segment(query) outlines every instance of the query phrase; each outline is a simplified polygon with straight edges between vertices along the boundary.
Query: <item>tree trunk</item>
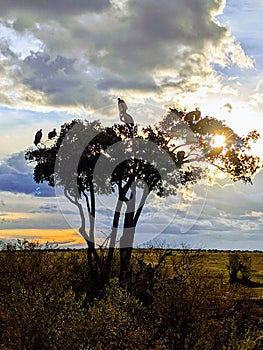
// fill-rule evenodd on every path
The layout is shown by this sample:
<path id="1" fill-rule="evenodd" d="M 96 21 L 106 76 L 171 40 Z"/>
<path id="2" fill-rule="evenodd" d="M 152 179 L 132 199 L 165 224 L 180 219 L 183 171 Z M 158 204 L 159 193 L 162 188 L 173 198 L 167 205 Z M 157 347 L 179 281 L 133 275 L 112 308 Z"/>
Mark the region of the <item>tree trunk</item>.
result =
<path id="1" fill-rule="evenodd" d="M 115 249 L 117 233 L 118 231 L 119 220 L 122 206 L 122 201 L 118 200 L 116 206 L 113 221 L 111 236 L 110 237 L 109 248 L 105 266 L 105 284 L 108 284 L 110 276 L 112 265 L 113 258 Z"/>
<path id="2" fill-rule="evenodd" d="M 125 214 L 123 234 L 120 240 L 120 268 L 119 283 L 122 288 L 126 288 L 131 280 L 131 268 L 130 263 L 135 231 L 134 222 L 134 208 L 134 203 L 127 204 L 127 209 Z"/>
<path id="3" fill-rule="evenodd" d="M 133 247 L 128 247 L 126 248 L 120 248 L 120 268 L 119 281 L 120 287 L 125 288 L 126 288 L 130 285 L 131 279 L 131 263 L 130 265 L 132 251 Z"/>
<path id="4" fill-rule="evenodd" d="M 82 205 L 76 200 L 74 204 L 78 207 L 80 215 L 81 221 L 81 225 L 79 229 L 79 232 L 86 242 L 88 247 L 87 251 L 88 261 L 88 265 L 92 281 L 96 287 L 101 288 L 103 283 L 102 280 L 102 271 L 103 263 L 95 248 L 95 240 L 94 236 L 95 226 L 95 202 L 94 191 L 91 191 L 91 207 L 90 209 L 88 197 L 83 191 L 83 195 L 86 197 L 86 202 L 89 215 L 89 222 L 90 226 L 89 228 L 89 232 L 87 235 L 86 228 L 86 223 L 85 216 Z"/>
<path id="5" fill-rule="evenodd" d="M 96 262 L 97 258 L 96 256 L 97 252 L 96 253 L 94 242 L 88 241 L 87 240 L 88 250 L 88 266 L 91 274 L 92 280 L 95 284 L 99 284 L 100 281 L 99 280 L 98 262 Z"/>
<path id="6" fill-rule="evenodd" d="M 136 192 L 136 185 L 131 187 L 132 193 L 132 198 L 126 203 L 127 207 L 125 215 L 124 224 L 123 234 L 120 240 L 120 268 L 119 283 L 122 288 L 126 288 L 130 284 L 132 275 L 131 264 L 131 256 L 133 248 L 134 238 L 136 227 L 143 208 L 149 193 L 148 188 L 144 190 L 138 207 L 135 212 Z"/>

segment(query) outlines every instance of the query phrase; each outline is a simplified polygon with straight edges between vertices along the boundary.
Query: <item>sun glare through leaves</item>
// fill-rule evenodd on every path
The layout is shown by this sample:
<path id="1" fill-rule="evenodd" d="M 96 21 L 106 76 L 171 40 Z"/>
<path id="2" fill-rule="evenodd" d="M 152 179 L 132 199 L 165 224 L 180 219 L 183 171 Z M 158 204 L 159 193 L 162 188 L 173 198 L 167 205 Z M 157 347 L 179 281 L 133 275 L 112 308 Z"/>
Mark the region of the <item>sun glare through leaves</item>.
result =
<path id="1" fill-rule="evenodd" d="M 222 134 L 215 134 L 212 138 L 211 143 L 212 147 L 216 148 L 221 147 L 225 147 L 226 145 L 226 137 Z"/>

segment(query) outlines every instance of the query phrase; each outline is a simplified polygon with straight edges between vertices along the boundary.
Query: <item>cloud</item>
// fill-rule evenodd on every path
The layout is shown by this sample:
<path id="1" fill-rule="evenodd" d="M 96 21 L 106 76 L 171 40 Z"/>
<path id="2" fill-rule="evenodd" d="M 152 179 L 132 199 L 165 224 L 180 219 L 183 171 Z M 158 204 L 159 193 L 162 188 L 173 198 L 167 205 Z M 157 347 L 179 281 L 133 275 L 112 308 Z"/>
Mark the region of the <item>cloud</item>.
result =
<path id="1" fill-rule="evenodd" d="M 53 213 L 58 211 L 58 209 L 57 205 L 48 203 L 44 203 L 46 204 L 40 206 L 39 209 L 42 212 L 49 212 Z"/>
<path id="2" fill-rule="evenodd" d="M 263 224 L 262 209 L 263 193 L 262 195 L 263 170 L 254 179 L 252 186 L 239 183 L 233 183 L 229 181 L 226 187 L 226 180 L 220 180 L 212 186 L 208 187 L 207 195 L 202 200 L 199 185 L 195 188 L 199 198 L 194 204 L 190 211 L 186 216 L 187 207 L 181 206 L 180 210 L 174 211 L 172 203 L 177 199 L 171 199 L 165 203 L 165 207 L 166 213 L 170 218 L 166 228 L 160 233 L 158 237 L 165 240 L 174 246 L 187 241 L 191 247 L 200 247 L 224 249 L 263 249 L 262 232 Z M 184 221 L 189 229 L 186 231 L 182 230 Z M 205 201 L 204 207 L 203 200 Z"/>
<path id="3" fill-rule="evenodd" d="M 180 0 L 175 2 L 170 0 L 118 1 L 85 1 L 74 3 L 67 1 L 49 1 L 44 3 L 27 1 L 7 3 L 1 7 L 2 26 L 5 30 L 5 40 L 1 41 L 1 50 L 3 58 L 3 67 L 0 73 L 2 88 L 0 86 L 0 100 L 2 104 L 12 107 L 21 106 L 32 109 L 41 107 L 65 108 L 77 105 L 84 105 L 90 108 L 97 108 L 107 104 L 123 90 L 129 96 L 139 96 L 143 99 L 148 97 L 173 101 L 175 94 L 195 93 L 201 89 L 203 94 L 213 91 L 218 92 L 222 87 L 222 81 L 214 69 L 214 63 L 223 67 L 234 65 L 243 68 L 251 68 L 254 64 L 226 27 L 220 24 L 216 18 L 224 10 L 225 0 L 215 0 L 208 2 L 201 0 Z"/>
<path id="4" fill-rule="evenodd" d="M 82 13 L 82 12 L 95 11 L 95 12 L 100 11 L 109 6 L 109 0 L 91 0 L 87 1 L 83 0 L 77 2 L 73 2 L 70 0 L 55 0 L 57 1 L 49 0 L 44 1 L 46 2 L 39 1 L 23 0 L 23 2 L 17 0 L 13 0 L 11 7 L 9 2 L 4 2 L 1 6 L 1 13 L 7 15 L 14 13 L 22 13 L 25 17 L 27 13 L 32 13 L 36 15 L 40 14 L 45 17 L 48 16 L 53 18 L 59 16 L 59 17 L 72 16 Z"/>
<path id="5" fill-rule="evenodd" d="M 191 247 L 197 247 L 233 249 L 255 249 L 260 248 L 263 223 L 262 218 L 262 189 L 263 171 L 255 177 L 253 186 L 240 183 L 232 183 L 226 186 L 226 181 L 220 180 L 208 189 L 207 196 L 202 197 L 206 192 L 201 188 L 195 187 L 196 193 L 196 199 L 190 211 L 186 214 L 192 204 L 191 200 L 183 199 L 180 195 L 159 200 L 159 204 L 153 199 L 147 202 L 137 226 L 135 244 L 141 244 L 150 239 L 157 237 L 177 246 L 184 242 L 188 242 Z M 47 229 L 58 230 L 68 227 L 76 231 L 80 224 L 79 216 L 74 206 L 65 200 L 65 205 L 59 205 L 54 197 L 49 199 L 31 195 L 19 194 L 15 195 L 8 192 L 0 192 L 0 199 L 6 204 L 1 209 L 2 214 L 1 219 L 5 219 L 2 224 L 2 229 L 12 229 L 19 233 L 19 229 Z M 97 224 L 98 236 L 104 237 L 103 233 L 109 234 L 114 204 L 111 197 L 106 197 L 97 200 L 98 210 Z M 185 219 L 190 229 L 182 233 L 182 225 Z M 41 238 L 42 232 L 36 233 L 36 237 Z M 61 242 L 68 241 L 61 238 Z M 121 234 L 121 228 L 118 233 Z"/>
<path id="6" fill-rule="evenodd" d="M 256 87 L 253 92 L 250 96 L 249 106 L 250 104 L 252 107 L 261 109 L 263 105 L 263 80 L 261 80 L 257 83 Z M 263 78 L 262 76 L 261 78 Z"/>
<path id="7" fill-rule="evenodd" d="M 25 160 L 23 152 L 18 152 L 20 153 L 15 153 L 10 156 L 7 156 L 4 162 L 7 166 L 11 172 L 9 173 L 14 172 L 18 174 L 22 174 L 26 175 L 27 174 L 32 173 L 33 167 L 27 164 Z"/>
<path id="8" fill-rule="evenodd" d="M 54 196 L 54 189 L 49 187 L 46 183 L 38 185 L 34 182 L 33 177 L 33 168 L 27 164 L 24 158 L 24 152 L 20 152 L 11 155 L 1 160 L 0 165 L 0 191 L 4 191 L 16 193 L 34 194 L 46 197 Z M 36 191 L 36 187 L 39 187 L 38 194 Z"/>
<path id="9" fill-rule="evenodd" d="M 60 56 L 56 56 L 53 60 L 50 56 L 43 54 L 33 53 L 23 61 L 23 68 L 24 74 L 22 83 L 34 91 L 42 91 L 48 98 L 49 104 L 54 106 L 85 105 L 90 97 L 87 96 L 92 96 L 92 105 L 101 107 L 102 104 L 109 103 L 107 99 L 102 97 L 96 89 L 96 85 L 93 79 L 83 73 L 78 67 L 77 59 L 68 58 Z"/>

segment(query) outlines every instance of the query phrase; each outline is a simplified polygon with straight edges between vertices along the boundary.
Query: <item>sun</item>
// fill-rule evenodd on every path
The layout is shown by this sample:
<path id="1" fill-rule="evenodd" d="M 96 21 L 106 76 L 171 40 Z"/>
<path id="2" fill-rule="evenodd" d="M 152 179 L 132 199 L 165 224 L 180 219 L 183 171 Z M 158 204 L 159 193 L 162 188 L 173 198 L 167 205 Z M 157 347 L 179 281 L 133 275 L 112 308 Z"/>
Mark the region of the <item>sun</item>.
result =
<path id="1" fill-rule="evenodd" d="M 213 148 L 224 147 L 226 144 L 226 137 L 222 134 L 216 134 L 212 136 L 211 144 Z"/>

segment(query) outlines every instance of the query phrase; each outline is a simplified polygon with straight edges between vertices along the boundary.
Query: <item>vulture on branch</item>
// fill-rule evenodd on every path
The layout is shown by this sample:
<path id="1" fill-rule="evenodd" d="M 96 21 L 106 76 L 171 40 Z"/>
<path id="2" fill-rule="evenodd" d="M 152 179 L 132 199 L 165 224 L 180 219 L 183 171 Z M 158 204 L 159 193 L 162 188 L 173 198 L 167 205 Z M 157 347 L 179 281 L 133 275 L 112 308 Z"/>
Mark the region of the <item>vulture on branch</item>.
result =
<path id="1" fill-rule="evenodd" d="M 40 129 L 40 130 L 36 132 L 34 142 L 35 146 L 36 146 L 40 143 L 42 136 L 42 129 Z"/>
<path id="2" fill-rule="evenodd" d="M 57 136 L 57 133 L 55 127 L 52 132 L 51 130 L 48 134 L 48 138 L 49 140 Z"/>
<path id="3" fill-rule="evenodd" d="M 128 125 L 134 126 L 134 121 L 131 115 L 129 115 L 126 111 L 128 108 L 125 102 L 125 101 L 120 98 L 118 98 L 118 104 L 120 120 L 124 122 L 126 124 L 130 124 Z"/>

